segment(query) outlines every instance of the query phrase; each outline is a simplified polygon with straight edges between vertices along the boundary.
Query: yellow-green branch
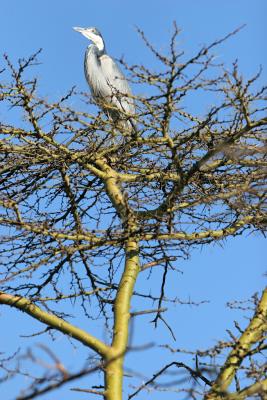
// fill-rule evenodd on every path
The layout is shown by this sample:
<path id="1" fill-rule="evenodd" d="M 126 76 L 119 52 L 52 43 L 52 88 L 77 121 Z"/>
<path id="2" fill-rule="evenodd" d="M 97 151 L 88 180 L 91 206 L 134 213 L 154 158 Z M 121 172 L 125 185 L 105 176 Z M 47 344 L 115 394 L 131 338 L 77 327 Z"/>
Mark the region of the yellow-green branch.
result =
<path id="1" fill-rule="evenodd" d="M 234 223 L 230 226 L 226 228 L 217 230 L 207 230 L 196 232 L 191 233 L 187 233 L 182 231 L 170 233 L 145 234 L 140 236 L 142 240 L 149 240 L 153 239 L 162 240 L 198 240 L 205 239 L 209 238 L 218 239 L 231 235 L 235 234 L 236 232 L 247 224 L 251 223 L 257 218 L 253 216 L 248 216 Z"/>
<path id="2" fill-rule="evenodd" d="M 1 292 L 0 293 L 0 304 L 4 304 L 9 306 L 14 307 L 26 313 L 35 319 L 71 337 L 75 339 L 94 350 L 99 354 L 104 357 L 107 355 L 110 350 L 109 346 L 108 346 L 100 340 L 81 329 L 52 314 L 45 311 L 40 308 L 34 304 L 29 300 L 23 297 L 15 296 Z"/>
<path id="3" fill-rule="evenodd" d="M 228 357 L 221 370 L 210 391 L 206 396 L 206 400 L 212 400 L 219 399 L 227 394 L 227 390 L 231 383 L 234 377 L 236 372 L 249 352 L 252 345 L 256 343 L 262 339 L 264 331 L 267 331 L 267 288 L 263 292 L 262 296 L 255 313 L 248 326 L 239 339 Z"/>
<path id="4" fill-rule="evenodd" d="M 260 381 L 245 388 L 244 389 L 237 393 L 233 393 L 229 394 L 225 400 L 244 400 L 254 395 L 261 395 L 263 400 L 267 395 L 267 379 L 263 379 L 265 380 Z"/>

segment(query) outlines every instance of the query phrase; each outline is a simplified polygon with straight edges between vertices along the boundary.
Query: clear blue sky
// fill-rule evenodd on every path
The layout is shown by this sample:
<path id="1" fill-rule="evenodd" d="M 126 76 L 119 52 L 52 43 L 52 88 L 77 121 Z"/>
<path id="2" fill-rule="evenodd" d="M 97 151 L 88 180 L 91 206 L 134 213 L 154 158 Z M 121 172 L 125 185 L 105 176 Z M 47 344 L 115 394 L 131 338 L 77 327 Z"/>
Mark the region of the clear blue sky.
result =
<path id="1" fill-rule="evenodd" d="M 189 53 L 203 44 L 225 35 L 244 23 L 248 25 L 240 33 L 217 50 L 218 57 L 228 63 L 238 57 L 243 72 L 247 76 L 255 72 L 260 64 L 264 66 L 262 82 L 266 81 L 266 45 L 267 29 L 266 25 L 267 5 L 266 0 L 227 0 L 223 1 L 201 0 L 164 0 L 144 1 L 100 0 L 96 1 L 76 0 L 37 1 L 33 0 L 1 0 L 0 53 L 8 53 L 13 60 L 30 55 L 42 46 L 43 51 L 39 58 L 42 64 L 32 72 L 40 78 L 40 94 L 52 98 L 59 96 L 75 85 L 81 90 L 88 90 L 83 74 L 83 58 L 87 40 L 71 30 L 73 26 L 97 26 L 104 36 L 109 53 L 118 58 L 123 55 L 129 63 L 143 63 L 153 68 L 153 59 L 144 46 L 136 32 L 135 25 L 144 30 L 151 41 L 161 49 L 167 48 L 168 40 L 174 19 L 182 30 L 178 45 Z M 264 285 L 263 273 L 266 268 L 266 252 L 264 248 L 264 240 L 258 233 L 226 241 L 223 248 L 216 245 L 207 247 L 201 251 L 195 251 L 190 260 L 180 264 L 179 268 L 184 271 L 183 275 L 175 275 L 169 282 L 169 289 L 181 299 L 206 300 L 211 302 L 195 309 L 184 306 L 177 306 L 169 310 L 169 318 L 176 333 L 177 342 L 171 344 L 175 347 L 201 348 L 215 343 L 215 339 L 226 338 L 225 328 L 233 328 L 232 320 L 237 319 L 244 322 L 243 315 L 225 309 L 225 303 L 230 300 L 246 299 L 256 291 L 260 291 Z M 7 326 L 0 333 L 2 351 L 14 349 L 20 345 L 27 346 L 27 340 L 18 337 L 19 333 L 30 334 L 32 325 L 37 330 L 41 328 L 40 324 L 30 321 L 28 317 L 6 309 L 1 310 L 2 326 Z M 165 361 L 160 357 L 166 356 L 166 362 L 179 358 L 156 350 L 145 353 L 139 352 L 130 354 L 127 360 L 127 366 L 137 370 L 146 364 L 148 377 L 163 366 Z M 141 317 L 135 325 L 133 344 L 152 342 L 159 343 L 172 342 L 168 334 L 161 326 L 156 332 L 148 322 L 150 318 Z M 67 340 L 56 334 L 56 339 L 52 346 L 64 360 L 67 367 L 75 364 L 81 350 L 69 348 Z M 177 394 L 153 394 L 143 393 L 138 399 L 177 399 Z M 83 395 L 71 392 L 66 387 L 60 391 L 60 398 L 67 400 L 81 399 Z M 6 400 L 13 399 L 15 387 L 5 387 L 1 399 Z M 138 285 L 152 285 L 156 283 L 157 275 L 151 280 L 140 279 Z M 46 400 L 53 400 L 59 398 L 59 391 L 42 397 Z M 96 332 L 101 332 L 100 324 L 97 323 Z M 37 343 L 42 339 L 37 338 L 32 342 Z M 141 329 L 142 335 L 141 339 L 139 335 Z"/>

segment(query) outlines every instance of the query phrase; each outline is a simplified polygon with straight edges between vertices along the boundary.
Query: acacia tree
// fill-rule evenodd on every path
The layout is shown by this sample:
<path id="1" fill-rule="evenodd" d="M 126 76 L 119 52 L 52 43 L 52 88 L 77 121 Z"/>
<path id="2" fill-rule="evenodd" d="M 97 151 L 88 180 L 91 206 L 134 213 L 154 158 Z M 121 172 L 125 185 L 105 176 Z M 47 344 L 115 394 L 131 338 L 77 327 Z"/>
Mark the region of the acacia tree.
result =
<path id="1" fill-rule="evenodd" d="M 46 329 L 39 334 L 51 335 L 55 330 L 76 340 L 96 353 L 95 362 L 82 367 L 78 372 L 68 371 L 47 346 L 42 347 L 54 362 L 54 368 L 38 378 L 32 376 L 30 385 L 18 395 L 19 399 L 32 399 L 97 370 L 103 371 L 104 381 L 101 387 L 77 390 L 102 396 L 107 400 L 122 400 L 123 362 L 127 352 L 130 318 L 141 313 L 154 313 L 154 323 L 162 321 L 171 329 L 163 314 L 166 300 L 165 284 L 168 271 L 175 268 L 176 257 L 187 257 L 192 249 L 252 230 L 264 230 L 266 216 L 264 212 L 266 161 L 264 135 L 267 123 L 265 100 L 267 88 L 253 89 L 259 74 L 246 81 L 239 72 L 237 61 L 228 69 L 214 61 L 213 50 L 235 32 L 202 48 L 190 59 L 176 50 L 175 41 L 179 31 L 175 25 L 168 54 L 163 54 L 150 44 L 141 30 L 143 41 L 162 65 L 157 73 L 144 66 L 124 64 L 133 85 L 138 84 L 147 95 L 136 96 L 135 134 L 123 124 L 116 126 L 100 111 L 96 114 L 76 110 L 71 105 L 77 95 L 90 104 L 90 97 L 71 90 L 63 98 L 51 103 L 37 94 L 37 79 L 30 79 L 28 70 L 36 63 L 37 54 L 19 62 L 16 68 L 5 55 L 6 66 L 2 71 L 0 100 L 13 110 L 10 122 L 1 122 L 1 218 L 2 234 L 1 257 L 1 286 L 0 303 L 19 310 L 42 322 Z M 220 341 L 214 348 L 195 352 L 196 363 L 190 366 L 178 360 L 168 364 L 129 394 L 128 398 L 135 398 L 146 387 L 157 387 L 157 379 L 171 367 L 194 379 L 181 381 L 177 388 L 193 398 L 218 399 L 244 399 L 252 395 L 263 399 L 267 389 L 266 368 L 261 357 L 266 347 L 263 336 L 266 330 L 267 294 L 265 290 L 261 297 L 254 296 L 252 304 L 255 311 L 245 330 L 241 331 L 228 342 Z M 105 329 L 112 333 L 103 340 L 68 321 L 67 306 L 75 300 L 75 309 L 80 308 L 91 326 L 93 318 L 100 318 Z M 157 296 L 135 290 L 137 275 L 159 266 L 165 267 Z M 24 373 L 21 362 L 26 359 L 37 362 L 32 349 L 23 358 L 18 354 L 1 359 L 2 381 Z M 195 96 L 200 99 L 209 98 L 212 94 L 212 104 L 200 117 L 186 107 Z M 143 309 L 133 314 L 130 302 L 135 296 L 142 301 Z M 20 357 L 19 369 L 8 366 Z M 151 303 L 157 301 L 157 307 L 151 310 Z M 240 383 L 245 376 L 245 385 Z"/>

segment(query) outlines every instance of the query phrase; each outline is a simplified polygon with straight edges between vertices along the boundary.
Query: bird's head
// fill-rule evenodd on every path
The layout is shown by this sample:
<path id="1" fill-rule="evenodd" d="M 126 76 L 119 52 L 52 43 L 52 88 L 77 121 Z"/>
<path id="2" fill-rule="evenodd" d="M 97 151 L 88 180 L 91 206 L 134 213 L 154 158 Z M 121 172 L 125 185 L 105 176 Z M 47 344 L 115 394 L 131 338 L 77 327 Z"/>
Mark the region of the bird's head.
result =
<path id="1" fill-rule="evenodd" d="M 103 51 L 104 49 L 104 41 L 101 34 L 98 30 L 97 28 L 93 27 L 84 28 L 78 27 L 74 27 L 73 29 L 78 32 L 85 36 L 86 38 L 90 40 L 98 47 L 99 51 Z"/>

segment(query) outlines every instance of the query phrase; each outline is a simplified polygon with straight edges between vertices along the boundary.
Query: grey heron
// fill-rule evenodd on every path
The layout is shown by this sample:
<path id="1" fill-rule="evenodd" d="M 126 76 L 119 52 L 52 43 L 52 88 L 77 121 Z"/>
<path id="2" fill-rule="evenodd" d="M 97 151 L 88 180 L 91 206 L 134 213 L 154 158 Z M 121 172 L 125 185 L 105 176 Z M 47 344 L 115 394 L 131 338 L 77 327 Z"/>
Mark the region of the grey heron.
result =
<path id="1" fill-rule="evenodd" d="M 129 116 L 135 114 L 135 108 L 131 90 L 127 81 L 116 62 L 106 53 L 104 40 L 100 32 L 94 27 L 83 28 L 79 27 L 72 28 L 83 35 L 93 43 L 88 46 L 85 53 L 84 66 L 85 76 L 91 91 L 93 97 L 102 108 L 106 114 L 111 117 L 115 123 L 121 123 L 123 120 L 123 126 L 131 129 L 135 129 L 134 124 Z"/>

